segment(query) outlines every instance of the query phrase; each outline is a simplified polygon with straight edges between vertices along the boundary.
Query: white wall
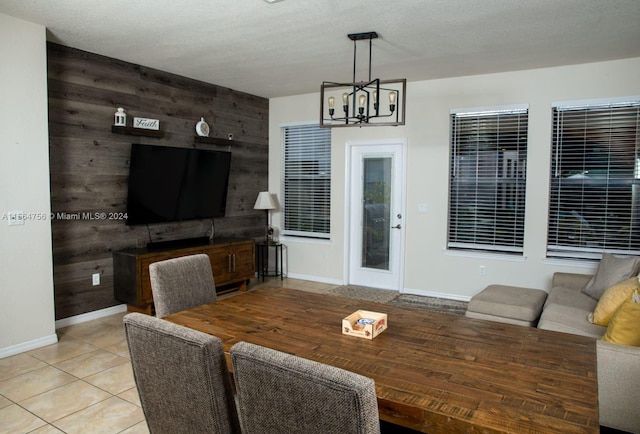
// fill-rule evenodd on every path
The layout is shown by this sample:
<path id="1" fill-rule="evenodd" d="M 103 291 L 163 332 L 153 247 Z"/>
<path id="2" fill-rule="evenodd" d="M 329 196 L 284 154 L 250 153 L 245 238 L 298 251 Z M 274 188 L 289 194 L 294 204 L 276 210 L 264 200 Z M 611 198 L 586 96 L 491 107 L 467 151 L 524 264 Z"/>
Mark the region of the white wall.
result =
<path id="1" fill-rule="evenodd" d="M 640 95 L 640 58 L 616 61 L 408 83 L 406 125 L 402 127 L 341 128 L 332 129 L 332 235 L 330 243 L 312 243 L 287 239 L 289 276 L 334 282 L 345 282 L 343 248 L 344 244 L 345 142 L 394 138 L 406 138 L 408 142 L 406 232 L 404 291 L 414 293 L 439 294 L 457 298 L 467 299 L 490 283 L 499 283 L 547 289 L 554 271 L 591 273 L 595 264 L 545 260 L 550 160 L 551 102 L 558 101 Z M 529 103 L 529 136 L 524 260 L 510 260 L 494 256 L 449 255 L 445 252 L 447 228 L 449 130 L 449 112 L 451 108 L 492 106 Z M 270 130 L 269 189 L 280 197 L 281 141 L 280 124 L 317 120 L 319 115 L 319 93 L 274 99 L 270 100 Z M 419 215 L 417 207 L 421 202 L 428 205 L 427 213 Z M 280 214 L 274 214 L 274 226 L 280 226 Z M 486 275 L 480 277 L 479 265 L 486 266 Z"/>
<path id="2" fill-rule="evenodd" d="M 44 27 L 0 14 L 0 358 L 44 345 L 56 342 L 54 312 L 51 230 L 49 217 L 50 207 L 47 96 L 46 39 Z M 4 213 L 14 210 L 38 214 L 20 226 L 9 226 Z"/>

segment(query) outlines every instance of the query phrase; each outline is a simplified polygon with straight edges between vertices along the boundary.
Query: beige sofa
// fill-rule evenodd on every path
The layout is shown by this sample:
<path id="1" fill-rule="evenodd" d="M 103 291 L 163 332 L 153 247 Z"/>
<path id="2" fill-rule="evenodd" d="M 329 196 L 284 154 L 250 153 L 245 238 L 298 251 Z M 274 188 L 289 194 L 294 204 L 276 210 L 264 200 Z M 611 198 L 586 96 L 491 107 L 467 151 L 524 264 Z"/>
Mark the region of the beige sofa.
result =
<path id="1" fill-rule="evenodd" d="M 597 344 L 597 367 L 599 395 L 599 414 L 601 425 L 634 433 L 640 433 L 640 348 L 604 342 L 598 339 Z M 580 291 L 593 276 L 588 275 L 565 273 L 555 273 L 553 279 L 551 288 L 538 323 L 538 328 L 598 338 L 603 336 L 606 331 L 606 327 L 591 324 L 587 318 L 597 305 L 597 301 Z"/>

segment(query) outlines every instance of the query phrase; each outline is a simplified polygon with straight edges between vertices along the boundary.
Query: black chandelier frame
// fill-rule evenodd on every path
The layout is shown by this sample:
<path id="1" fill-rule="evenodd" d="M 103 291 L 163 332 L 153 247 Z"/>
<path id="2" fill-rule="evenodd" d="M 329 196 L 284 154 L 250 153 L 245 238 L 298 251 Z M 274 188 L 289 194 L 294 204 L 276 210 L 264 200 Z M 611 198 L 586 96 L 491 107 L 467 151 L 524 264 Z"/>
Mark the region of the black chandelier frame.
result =
<path id="1" fill-rule="evenodd" d="M 378 38 L 378 34 L 374 32 L 348 34 L 348 38 L 354 42 L 353 82 L 334 82 L 324 81 L 321 86 L 320 126 L 332 128 L 336 127 L 371 126 L 397 126 L 405 124 L 406 90 L 406 79 L 381 80 L 380 78 L 371 79 L 372 40 Z M 369 50 L 368 81 L 356 81 L 357 42 L 361 40 L 369 40 Z M 342 88 L 346 91 L 342 95 L 343 101 L 336 103 L 335 97 L 331 97 L 333 104 L 327 100 L 329 118 L 326 117 L 325 108 L 325 91 L 329 92 Z M 390 99 L 388 112 L 382 113 L 380 102 L 381 90 L 390 93 L 395 91 L 395 100 Z M 336 111 L 341 109 L 342 115 L 336 115 Z M 385 118 L 389 120 L 376 121 Z"/>

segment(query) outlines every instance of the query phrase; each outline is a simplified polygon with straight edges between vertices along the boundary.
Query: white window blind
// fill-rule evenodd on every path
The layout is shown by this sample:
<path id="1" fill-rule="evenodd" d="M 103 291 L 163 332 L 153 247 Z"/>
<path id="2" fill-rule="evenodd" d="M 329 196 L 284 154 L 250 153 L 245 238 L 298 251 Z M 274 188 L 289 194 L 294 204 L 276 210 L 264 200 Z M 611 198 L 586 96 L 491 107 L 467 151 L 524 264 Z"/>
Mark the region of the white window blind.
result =
<path id="1" fill-rule="evenodd" d="M 523 254 L 525 204 L 528 116 L 528 106 L 518 106 L 504 109 L 451 111 L 451 140 L 448 243 L 448 249 L 500 252 L 512 254 Z"/>
<path id="2" fill-rule="evenodd" d="M 640 101 L 626 102 L 558 105 L 553 108 L 552 160 L 547 255 L 553 257 L 596 259 L 604 252 L 640 255 L 640 203 L 639 199 L 640 177 Z"/>
<path id="3" fill-rule="evenodd" d="M 330 238 L 330 192 L 331 170 L 331 130 L 314 125 L 291 125 L 283 128 L 283 168 L 284 216 L 284 222 L 283 233 L 287 235 L 320 238 Z"/>

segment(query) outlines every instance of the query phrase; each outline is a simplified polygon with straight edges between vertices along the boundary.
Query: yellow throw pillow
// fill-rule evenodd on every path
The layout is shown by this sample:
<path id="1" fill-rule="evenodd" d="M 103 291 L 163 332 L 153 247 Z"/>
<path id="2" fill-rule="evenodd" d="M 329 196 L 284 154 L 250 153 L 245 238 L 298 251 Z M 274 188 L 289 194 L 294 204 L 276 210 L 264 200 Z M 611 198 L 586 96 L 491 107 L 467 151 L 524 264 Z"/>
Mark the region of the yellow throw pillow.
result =
<path id="1" fill-rule="evenodd" d="M 606 289 L 595 308 L 593 313 L 589 315 L 589 321 L 596 325 L 607 326 L 614 314 L 623 303 L 630 299 L 635 290 L 640 289 L 640 281 L 635 276 Z"/>
<path id="2" fill-rule="evenodd" d="M 605 334 L 601 340 L 605 341 L 625 345 L 640 347 L 640 304 L 632 300 L 628 300 L 620 306 L 612 318 Z"/>

